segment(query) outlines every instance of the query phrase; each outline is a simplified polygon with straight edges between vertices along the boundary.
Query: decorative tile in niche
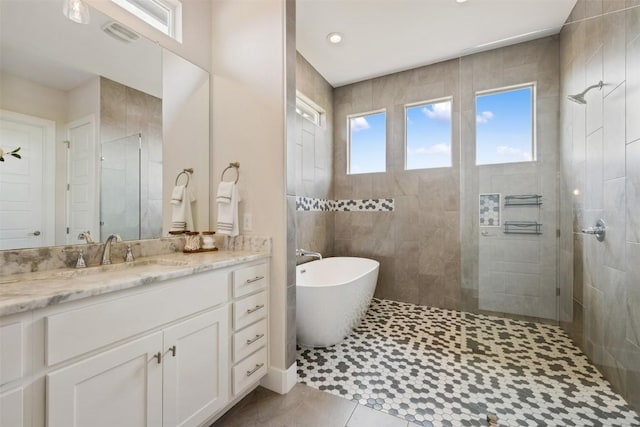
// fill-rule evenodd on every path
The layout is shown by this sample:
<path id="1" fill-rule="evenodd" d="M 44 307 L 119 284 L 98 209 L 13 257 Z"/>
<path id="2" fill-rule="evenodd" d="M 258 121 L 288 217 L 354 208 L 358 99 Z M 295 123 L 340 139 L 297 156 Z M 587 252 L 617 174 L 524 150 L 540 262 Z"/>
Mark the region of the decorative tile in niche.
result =
<path id="1" fill-rule="evenodd" d="M 501 219 L 501 197 L 500 193 L 479 194 L 479 225 L 482 227 L 499 227 Z"/>

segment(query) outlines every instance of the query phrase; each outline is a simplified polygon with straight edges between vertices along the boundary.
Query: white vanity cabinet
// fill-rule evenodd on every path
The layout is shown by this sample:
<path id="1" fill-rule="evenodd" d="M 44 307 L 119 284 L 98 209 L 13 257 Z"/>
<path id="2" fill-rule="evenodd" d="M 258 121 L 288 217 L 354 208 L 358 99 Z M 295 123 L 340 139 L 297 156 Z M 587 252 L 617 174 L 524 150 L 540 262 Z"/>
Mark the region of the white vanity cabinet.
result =
<path id="1" fill-rule="evenodd" d="M 267 320 L 268 308 L 268 269 L 267 264 L 261 263 L 234 270 L 233 275 L 233 345 L 232 358 L 233 362 L 232 375 L 232 393 L 236 397 L 253 385 L 267 373 L 268 360 L 267 343 L 268 324 Z"/>
<path id="2" fill-rule="evenodd" d="M 162 333 L 158 332 L 57 370 L 47 375 L 47 427 L 61 427 L 92 426 L 97 427 L 120 426 L 162 426 L 162 367 L 155 358 L 156 354 L 162 347 Z"/>
<path id="3" fill-rule="evenodd" d="M 198 426 L 228 402 L 229 302 L 229 271 L 216 271 L 170 280 L 152 289 L 94 303 L 85 302 L 76 308 L 52 313 L 44 317 L 47 332 L 45 337 L 46 363 L 54 368 L 46 375 L 47 392 L 47 427 L 116 426 Z M 95 355 L 70 364 L 64 362 L 105 347 Z M 65 365 L 60 368 L 54 366 L 61 363 Z M 118 345 L 123 339 L 127 343 Z"/>
<path id="4" fill-rule="evenodd" d="M 128 289 L 107 293 L 0 318 L 0 427 L 100 427 L 104 426 L 161 427 L 206 426 L 259 382 L 268 370 L 267 334 L 268 320 L 268 259 L 262 258 Z"/>
<path id="5" fill-rule="evenodd" d="M 18 315 L 0 319 L 0 426 L 19 426 L 26 425 L 29 421 L 29 410 L 26 390 L 22 380 L 29 374 L 28 341 L 25 331 L 25 321 L 28 316 Z"/>
<path id="6" fill-rule="evenodd" d="M 197 426 L 227 404 L 228 362 L 225 356 L 228 351 L 228 306 L 225 305 L 160 331 L 47 374 L 48 415 L 46 424 L 50 427 L 101 426 Z"/>
<path id="7" fill-rule="evenodd" d="M 229 400 L 228 387 L 229 381 L 228 376 L 229 326 L 228 322 L 229 314 L 228 306 L 222 307 L 176 325 L 164 331 L 164 342 L 165 354 L 163 362 L 163 426 L 198 426 L 225 406 Z"/>

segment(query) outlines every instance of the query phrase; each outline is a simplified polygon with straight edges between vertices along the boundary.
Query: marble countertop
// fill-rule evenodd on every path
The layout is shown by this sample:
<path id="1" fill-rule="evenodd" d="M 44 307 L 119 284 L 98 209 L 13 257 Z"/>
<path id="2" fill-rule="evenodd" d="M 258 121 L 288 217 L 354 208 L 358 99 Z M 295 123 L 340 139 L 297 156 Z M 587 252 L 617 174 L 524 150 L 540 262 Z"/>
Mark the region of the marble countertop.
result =
<path id="1" fill-rule="evenodd" d="M 142 258 L 130 263 L 122 263 L 103 266 L 88 267 L 84 269 L 61 269 L 30 273 L 26 273 L 0 277 L 0 316 L 8 315 L 45 307 L 61 303 L 151 284 L 166 280 L 235 265 L 240 263 L 268 258 L 270 254 L 266 252 L 234 251 L 217 251 L 213 252 L 192 254 L 174 253 Z"/>

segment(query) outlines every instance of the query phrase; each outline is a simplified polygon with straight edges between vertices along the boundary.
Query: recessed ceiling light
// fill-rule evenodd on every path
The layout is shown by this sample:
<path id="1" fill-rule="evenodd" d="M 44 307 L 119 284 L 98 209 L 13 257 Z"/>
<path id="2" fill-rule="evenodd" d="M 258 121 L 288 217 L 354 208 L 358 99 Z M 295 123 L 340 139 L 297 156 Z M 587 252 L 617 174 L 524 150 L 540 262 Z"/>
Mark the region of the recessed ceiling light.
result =
<path id="1" fill-rule="evenodd" d="M 461 4 L 466 2 L 469 0 L 456 0 L 457 3 Z"/>
<path id="2" fill-rule="evenodd" d="M 341 42 L 343 38 L 341 34 L 336 32 L 334 32 L 327 35 L 327 37 L 328 41 L 333 44 L 337 44 Z"/>

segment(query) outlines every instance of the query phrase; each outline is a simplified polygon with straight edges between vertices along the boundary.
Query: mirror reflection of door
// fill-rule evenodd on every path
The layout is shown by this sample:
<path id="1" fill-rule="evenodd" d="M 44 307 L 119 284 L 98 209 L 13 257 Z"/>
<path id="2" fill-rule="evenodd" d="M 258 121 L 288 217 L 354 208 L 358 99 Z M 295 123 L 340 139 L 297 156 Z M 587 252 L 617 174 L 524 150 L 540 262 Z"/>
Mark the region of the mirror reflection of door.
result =
<path id="1" fill-rule="evenodd" d="M 0 109 L 0 147 L 7 151 L 20 147 L 21 160 L 6 155 L 5 161 L 0 163 L 0 250 L 47 246 L 54 244 L 54 163 L 55 123 L 52 121 Z"/>
<path id="2" fill-rule="evenodd" d="M 66 244 L 80 244 L 85 242 L 78 239 L 80 233 L 88 231 L 95 240 L 99 237 L 99 227 L 97 221 L 97 196 L 96 173 L 97 167 L 96 162 L 97 158 L 95 144 L 95 120 L 93 114 L 81 119 L 73 121 L 67 125 L 67 138 L 66 142 L 67 158 L 67 182 L 66 203 L 67 209 Z"/>

